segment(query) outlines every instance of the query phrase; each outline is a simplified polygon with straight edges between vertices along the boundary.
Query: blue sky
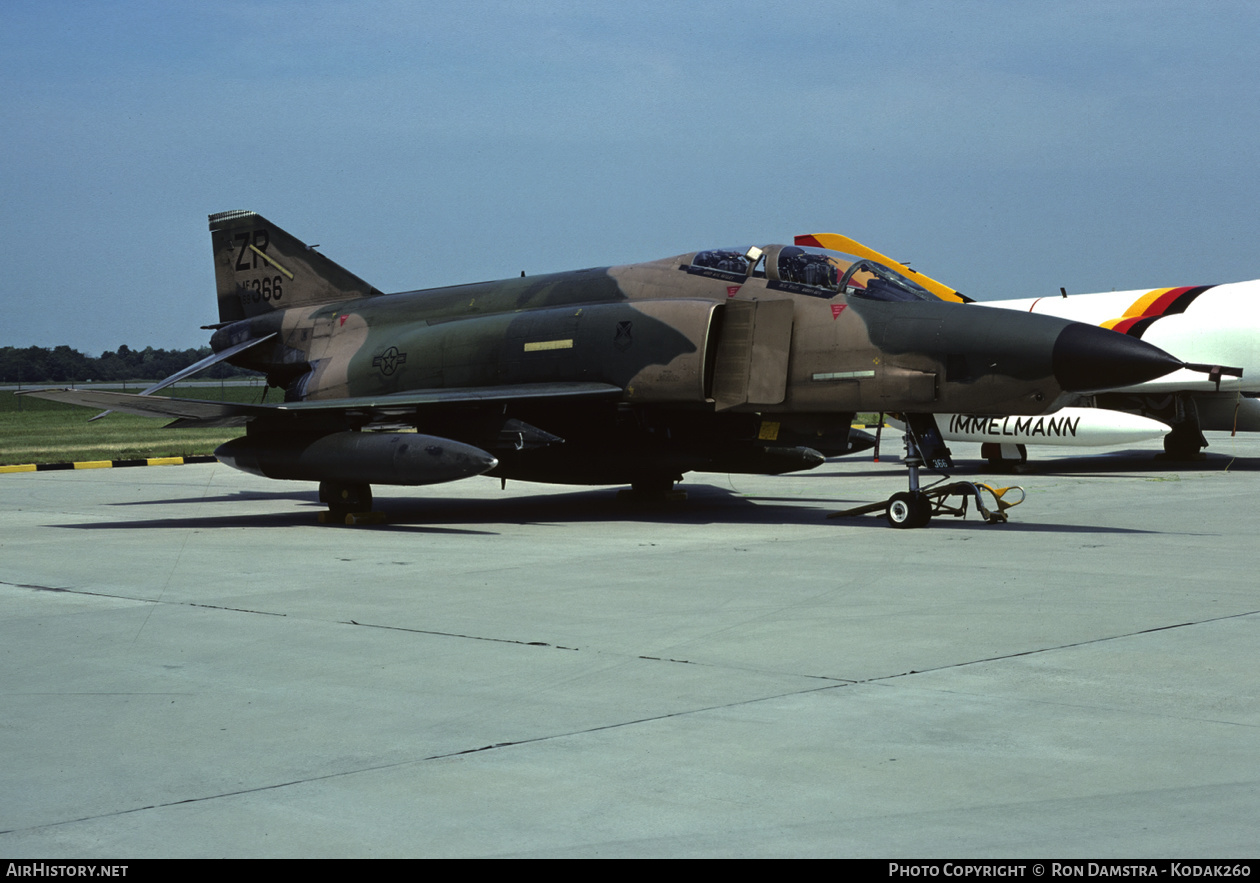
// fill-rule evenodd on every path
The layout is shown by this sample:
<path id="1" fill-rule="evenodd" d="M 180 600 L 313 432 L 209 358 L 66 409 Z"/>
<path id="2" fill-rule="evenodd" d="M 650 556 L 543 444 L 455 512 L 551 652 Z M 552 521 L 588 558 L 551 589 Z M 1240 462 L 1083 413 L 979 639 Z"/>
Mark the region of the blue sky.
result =
<path id="1" fill-rule="evenodd" d="M 711 246 L 789 241 L 797 232 L 842 232 L 982 299 L 1259 278 L 1260 6 L 1250 2 L 897 2 L 461 2 L 84 2 L 0 0 L 0 232 L 2 345 L 70 345 L 94 355 L 121 345 L 184 348 L 208 342 L 199 326 L 217 320 L 206 215 L 227 209 L 254 209 L 386 291 L 651 259 Z"/>

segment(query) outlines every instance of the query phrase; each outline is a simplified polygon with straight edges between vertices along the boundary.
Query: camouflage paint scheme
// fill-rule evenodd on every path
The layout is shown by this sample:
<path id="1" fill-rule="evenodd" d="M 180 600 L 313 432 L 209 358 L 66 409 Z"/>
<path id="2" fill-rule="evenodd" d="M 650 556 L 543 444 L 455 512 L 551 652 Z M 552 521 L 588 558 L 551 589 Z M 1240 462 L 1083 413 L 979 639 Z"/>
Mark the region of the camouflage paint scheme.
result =
<path id="1" fill-rule="evenodd" d="M 391 294 L 381 292 L 254 212 L 236 211 L 210 215 L 220 319 L 211 342 L 218 358 L 262 372 L 285 393 L 283 404 L 238 405 L 98 392 L 50 391 L 44 395 L 95 407 L 173 416 L 175 425 L 247 425 L 247 435 L 218 452 L 226 463 L 268 476 L 322 481 L 321 496 L 353 505 L 369 483 L 424 484 L 487 471 L 506 478 L 667 489 L 687 471 L 776 473 L 808 468 L 849 449 L 849 427 L 855 411 L 1032 415 L 1049 412 L 1083 390 L 1166 373 L 1182 363 L 1136 340 L 1116 351 L 1105 339 L 1121 336 L 1059 319 L 944 303 L 878 265 L 829 252 L 782 245 L 688 253 L 659 261 Z M 396 430 L 416 429 L 426 451 L 445 448 L 432 467 L 403 462 L 416 454 Z"/>

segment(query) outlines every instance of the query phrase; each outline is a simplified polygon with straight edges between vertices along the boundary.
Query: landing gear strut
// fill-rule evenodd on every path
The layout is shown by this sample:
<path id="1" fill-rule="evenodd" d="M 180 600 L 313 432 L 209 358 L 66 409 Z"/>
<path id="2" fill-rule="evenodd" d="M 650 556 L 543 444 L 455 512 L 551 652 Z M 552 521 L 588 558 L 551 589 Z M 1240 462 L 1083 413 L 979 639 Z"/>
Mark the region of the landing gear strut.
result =
<path id="1" fill-rule="evenodd" d="M 1113 395 L 1096 397 L 1097 406 L 1138 413 L 1142 416 L 1152 418 L 1169 425 L 1172 429 L 1164 436 L 1164 454 L 1157 459 L 1176 461 L 1190 461 L 1204 459 L 1203 450 L 1209 444 L 1202 431 L 1203 422 L 1200 417 L 1197 397 L 1187 393 L 1177 393 L 1164 396 L 1145 396 Z M 1232 374 L 1236 369 L 1220 369 L 1224 372 Z M 1217 422 L 1212 428 L 1224 428 Z"/>
<path id="2" fill-rule="evenodd" d="M 886 516 L 890 525 L 896 528 L 916 528 L 926 526 L 932 517 L 932 502 L 920 489 L 919 472 L 924 463 L 921 448 L 908 421 L 904 437 L 906 455 L 903 462 L 908 469 L 909 492 L 893 494 L 886 504 Z M 943 456 L 949 457 L 946 449 Z"/>

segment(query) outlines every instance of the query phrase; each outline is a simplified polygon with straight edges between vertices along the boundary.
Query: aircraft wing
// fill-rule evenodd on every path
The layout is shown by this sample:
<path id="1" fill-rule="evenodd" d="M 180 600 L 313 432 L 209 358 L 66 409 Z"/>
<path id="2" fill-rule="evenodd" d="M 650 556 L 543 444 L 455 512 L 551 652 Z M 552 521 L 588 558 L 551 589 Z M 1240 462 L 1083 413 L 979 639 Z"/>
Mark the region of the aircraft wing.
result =
<path id="1" fill-rule="evenodd" d="M 562 382 L 410 391 L 402 394 L 263 404 L 232 403 L 118 392 L 109 390 L 65 389 L 24 390 L 18 394 L 93 408 L 100 408 L 145 416 L 174 418 L 173 427 L 241 426 L 255 419 L 280 415 L 299 416 L 335 413 L 352 413 L 365 416 L 374 421 L 414 414 L 417 408 L 432 405 L 535 399 L 591 397 L 619 397 L 624 392 L 617 386 L 602 383 Z"/>

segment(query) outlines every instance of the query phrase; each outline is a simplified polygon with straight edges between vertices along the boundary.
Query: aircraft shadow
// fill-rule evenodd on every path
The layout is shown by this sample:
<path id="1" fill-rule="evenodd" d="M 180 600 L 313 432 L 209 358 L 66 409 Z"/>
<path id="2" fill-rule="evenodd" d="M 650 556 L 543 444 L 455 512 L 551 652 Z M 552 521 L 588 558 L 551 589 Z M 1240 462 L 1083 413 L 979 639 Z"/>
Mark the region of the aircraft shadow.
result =
<path id="1" fill-rule="evenodd" d="M 838 528 L 870 528 L 890 530 L 882 513 L 826 520 L 828 513 L 870 501 L 837 497 L 746 495 L 721 486 L 683 483 L 686 500 L 643 502 L 624 499 L 615 488 L 582 489 L 571 492 L 519 495 L 494 500 L 441 497 L 378 497 L 374 508 L 384 515 L 384 523 L 352 526 L 317 524 L 318 513 L 325 510 L 314 494 L 248 491 L 190 500 L 177 498 L 110 504 L 120 506 L 209 504 L 216 508 L 257 501 L 289 501 L 294 507 L 285 511 L 261 513 L 226 511 L 188 516 L 49 525 L 74 530 L 221 529 L 243 528 L 284 529 L 319 527 L 334 529 L 458 535 L 501 535 L 503 525 L 544 525 L 562 527 L 568 524 L 634 522 L 667 525 L 745 524 L 750 525 L 833 525 Z M 939 515 L 930 522 L 933 530 L 977 530 L 1001 532 L 1117 535 L 1168 533 L 1112 526 L 1047 524 L 1017 520 L 1001 525 L 984 525 L 974 510 L 965 519 Z"/>
<path id="2" fill-rule="evenodd" d="M 398 525 L 421 524 L 541 524 L 561 526 L 567 524 L 629 521 L 673 525 L 726 523 L 735 524 L 816 524 L 823 514 L 811 505 L 786 505 L 797 502 L 834 506 L 837 501 L 830 499 L 777 498 L 768 502 L 727 489 L 710 485 L 684 483 L 679 489 L 687 492 L 686 500 L 638 501 L 620 497 L 616 488 L 587 489 L 566 493 L 533 494 L 493 500 L 477 500 L 446 498 L 379 498 L 375 508 L 384 513 L 388 524 Z"/>
<path id="3" fill-rule="evenodd" d="M 122 507 L 198 503 L 221 503 L 250 501 L 291 500 L 306 498 L 313 502 L 317 502 L 317 495 L 313 493 L 296 495 L 291 492 L 238 491 L 233 493 L 199 497 L 194 500 L 187 497 L 125 501 L 111 503 L 108 505 Z"/>
<path id="4" fill-rule="evenodd" d="M 966 518 L 959 518 L 948 515 L 936 516 L 929 523 L 928 531 L 953 530 L 975 530 L 997 533 L 1029 533 L 1135 535 L 1156 534 L 1196 535 L 1183 532 L 1155 531 L 1143 529 L 1093 525 L 1051 524 L 1013 520 L 1004 524 L 986 525 L 983 520 L 974 510 L 970 510 Z M 882 511 L 871 514 L 832 519 L 830 523 L 840 526 L 891 530 Z M 899 532 L 904 536 L 920 534 L 921 530 Z M 1013 514 L 1012 519 L 1018 518 L 1018 514 Z"/>
<path id="5" fill-rule="evenodd" d="M 665 524 L 758 523 L 769 524 L 818 523 L 825 512 L 808 505 L 784 505 L 788 503 L 822 504 L 830 510 L 849 501 L 832 498 L 750 498 L 725 488 L 699 484 L 685 484 L 686 500 L 641 502 L 620 498 L 616 488 L 583 489 L 569 493 L 517 495 L 494 500 L 422 496 L 410 497 L 378 496 L 373 508 L 384 515 L 383 524 L 357 525 L 353 529 L 392 530 L 478 534 L 495 534 L 499 531 L 452 525 L 552 524 L 633 521 Z M 110 504 L 120 506 L 208 505 L 216 507 L 265 501 L 289 501 L 295 505 L 291 511 L 260 513 L 233 512 L 54 525 L 62 528 L 91 530 L 173 528 L 289 528 L 316 526 L 318 513 L 325 510 L 314 493 L 257 492 L 252 491 L 198 498 L 171 498 Z"/>
<path id="6" fill-rule="evenodd" d="M 108 521 L 55 524 L 48 526 L 76 530 L 137 530 L 160 529 L 238 529 L 243 528 L 266 529 L 286 529 L 320 527 L 351 529 L 338 525 L 319 525 L 316 514 L 324 508 L 318 505 L 314 508 L 296 509 L 291 512 L 256 514 L 231 513 L 220 515 L 144 519 L 129 521 Z M 358 527 L 353 529 L 390 530 L 404 530 L 408 532 L 461 535 L 497 535 L 497 531 L 453 528 L 418 524 L 411 525 L 384 523 L 386 524 Z"/>

